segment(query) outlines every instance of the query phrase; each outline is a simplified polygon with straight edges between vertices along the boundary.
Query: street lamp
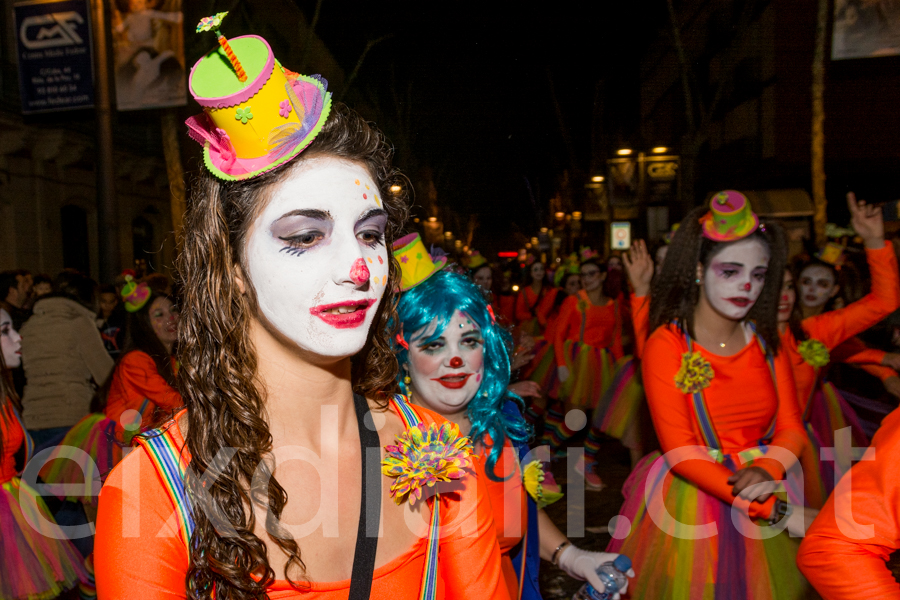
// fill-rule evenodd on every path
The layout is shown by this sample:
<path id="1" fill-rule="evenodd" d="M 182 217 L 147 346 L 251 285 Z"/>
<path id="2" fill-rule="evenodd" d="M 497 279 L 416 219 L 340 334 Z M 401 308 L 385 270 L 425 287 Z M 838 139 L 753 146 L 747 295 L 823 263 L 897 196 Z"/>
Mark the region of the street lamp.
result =
<path id="1" fill-rule="evenodd" d="M 555 215 L 554 215 L 557 220 L 563 220 L 565 217 L 565 213 L 561 211 L 560 212 L 556 212 Z"/>
<path id="2" fill-rule="evenodd" d="M 596 175 L 591 178 L 592 183 L 593 182 L 598 183 L 604 182 L 605 178 L 604 176 Z"/>
<path id="3" fill-rule="evenodd" d="M 652 148 L 652 153 L 657 154 L 662 154 L 667 153 L 669 149 L 663 146 L 660 146 Z"/>
<path id="4" fill-rule="evenodd" d="M 393 185 L 390 187 L 390 191 L 395 194 L 400 192 L 402 189 L 400 185 Z"/>
<path id="5" fill-rule="evenodd" d="M 622 156 L 630 156 L 633 152 L 633 150 L 629 148 L 625 148 L 617 150 L 617 155 Z"/>
<path id="6" fill-rule="evenodd" d="M 433 223 L 437 221 L 437 218 L 435 217 L 429 217 L 427 221 Z"/>

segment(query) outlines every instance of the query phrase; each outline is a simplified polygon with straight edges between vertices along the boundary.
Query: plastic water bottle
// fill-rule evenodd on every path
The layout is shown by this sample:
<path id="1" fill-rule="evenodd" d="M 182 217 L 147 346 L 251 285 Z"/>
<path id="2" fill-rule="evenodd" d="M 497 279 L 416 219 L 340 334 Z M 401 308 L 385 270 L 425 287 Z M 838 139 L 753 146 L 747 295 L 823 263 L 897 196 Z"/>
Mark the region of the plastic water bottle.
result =
<path id="1" fill-rule="evenodd" d="M 605 562 L 598 567 L 596 572 L 599 578 L 605 585 L 605 591 L 597 591 L 590 583 L 585 583 L 573 597 L 573 600 L 610 600 L 625 587 L 627 580 L 626 574 L 632 567 L 631 559 L 624 555 L 620 555 L 613 561 Z"/>

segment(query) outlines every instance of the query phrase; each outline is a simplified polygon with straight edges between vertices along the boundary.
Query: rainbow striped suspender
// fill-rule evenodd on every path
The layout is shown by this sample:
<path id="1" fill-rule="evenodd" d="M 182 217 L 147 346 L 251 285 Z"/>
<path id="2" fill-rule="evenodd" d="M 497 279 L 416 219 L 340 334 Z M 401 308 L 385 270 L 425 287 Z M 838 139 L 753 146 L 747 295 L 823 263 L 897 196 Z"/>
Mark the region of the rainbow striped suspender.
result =
<path id="1" fill-rule="evenodd" d="M 187 465 L 183 453 L 177 446 L 169 427 L 148 432 L 135 438 L 148 454 L 162 481 L 167 494 L 175 507 L 178 518 L 179 534 L 186 548 L 190 549 L 190 538 L 194 528 L 191 505 L 184 484 L 184 477 Z M 435 600 L 436 596 L 440 524 L 439 511 L 440 499 L 437 494 L 434 499 L 426 551 L 426 562 L 418 600 Z M 395 395 L 392 401 L 407 428 L 418 426 L 420 419 L 401 395 Z"/>
<path id="2" fill-rule="evenodd" d="M 709 413 L 702 390 L 692 394 L 692 401 L 697 421 L 702 435 L 707 446 L 720 451 L 722 447 Z M 770 441 L 774 434 L 777 421 L 778 405 L 778 385 L 773 356 L 767 349 L 764 342 L 760 336 L 756 334 L 755 326 L 750 322 L 750 327 L 766 359 L 776 393 L 776 411 L 765 435 L 760 441 L 760 445 L 765 445 Z M 693 352 L 693 343 L 690 335 L 685 330 L 684 335 L 689 353 Z"/>
<path id="3" fill-rule="evenodd" d="M 424 571 L 418 600 L 435 600 L 437 583 L 437 568 L 439 545 L 440 523 L 439 513 L 440 501 L 439 495 L 434 496 L 432 513 L 426 550 L 426 563 Z M 395 395 L 392 400 L 407 428 L 415 427 L 419 424 L 420 419 L 407 403 L 401 395 Z"/>
<path id="4" fill-rule="evenodd" d="M 179 535 L 186 548 L 190 550 L 190 538 L 194 528 L 194 521 L 192 517 L 192 508 L 184 484 L 184 478 L 187 465 L 183 453 L 176 444 L 171 431 L 174 422 L 171 427 L 153 430 L 135 438 L 139 445 L 144 448 L 160 477 L 166 492 L 175 507 L 178 521 Z"/>

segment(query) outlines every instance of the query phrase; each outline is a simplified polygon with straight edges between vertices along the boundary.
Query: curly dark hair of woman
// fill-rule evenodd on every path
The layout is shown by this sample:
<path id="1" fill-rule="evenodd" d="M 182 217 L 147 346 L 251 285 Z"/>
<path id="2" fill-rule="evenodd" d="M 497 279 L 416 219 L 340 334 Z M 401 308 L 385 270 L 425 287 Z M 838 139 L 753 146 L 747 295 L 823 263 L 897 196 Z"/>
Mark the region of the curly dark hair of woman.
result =
<path id="1" fill-rule="evenodd" d="M 662 270 L 652 289 L 650 312 L 651 331 L 675 321 L 682 330 L 694 337 L 694 311 L 698 301 L 701 287 L 696 284 L 698 263 L 706 271 L 715 255 L 732 242 L 715 242 L 703 236 L 699 219 L 708 212 L 706 207 L 698 207 L 690 212 L 681 223 L 672 241 Z M 768 248 L 770 256 L 766 278 L 761 294 L 747 316 L 747 320 L 755 322 L 756 330 L 770 352 L 776 353 L 781 345 L 777 327 L 777 309 L 782 283 L 782 277 L 786 264 L 786 242 L 783 230 L 777 223 L 764 223 L 750 236 L 742 239 L 758 239 Z"/>
<path id="2" fill-rule="evenodd" d="M 255 518 L 250 505 L 268 507 L 267 535 L 288 556 L 284 576 L 296 588 L 292 572 L 306 573 L 297 542 L 276 524 L 289 498 L 263 459 L 272 451 L 272 438 L 267 421 L 265 395 L 257 384 L 257 356 L 249 337 L 250 318 L 257 312 L 257 301 L 251 284 L 243 295 L 237 284 L 236 267 L 248 274 L 244 253 L 249 229 L 266 204 L 269 191 L 302 163 L 314 157 L 330 156 L 349 160 L 367 168 L 378 187 L 388 218 L 384 241 L 388 249 L 399 236 L 409 213 L 405 195 L 388 192 L 392 185 L 409 182 L 391 165 L 392 150 L 380 131 L 342 103 L 335 103 L 322 131 L 302 154 L 283 166 L 258 177 L 238 182 L 223 182 L 203 170 L 186 213 L 182 251 L 176 263 L 182 294 L 178 341 L 180 366 L 178 381 L 188 412 L 189 431 L 186 442 L 192 458 L 186 484 L 195 499 L 195 528 L 189 553 L 190 563 L 187 578 L 188 598 L 209 598 L 213 584 L 218 600 L 265 598 L 265 589 L 275 578 L 264 542 L 254 534 Z M 391 291 L 399 288 L 400 274 L 396 261 L 391 258 L 386 292 L 372 324 L 366 344 L 352 360 L 351 377 L 354 392 L 387 403 L 389 393 L 396 390 L 397 363 L 391 348 L 389 322 L 396 322 L 397 296 Z M 218 473 L 215 482 L 204 486 L 205 494 L 195 493 L 200 480 L 222 448 L 236 448 L 236 455 Z M 217 532 L 209 515 L 225 515 L 238 535 L 225 538 Z M 257 468 L 267 481 L 266 489 L 251 489 Z M 203 506 L 203 497 L 214 506 Z"/>

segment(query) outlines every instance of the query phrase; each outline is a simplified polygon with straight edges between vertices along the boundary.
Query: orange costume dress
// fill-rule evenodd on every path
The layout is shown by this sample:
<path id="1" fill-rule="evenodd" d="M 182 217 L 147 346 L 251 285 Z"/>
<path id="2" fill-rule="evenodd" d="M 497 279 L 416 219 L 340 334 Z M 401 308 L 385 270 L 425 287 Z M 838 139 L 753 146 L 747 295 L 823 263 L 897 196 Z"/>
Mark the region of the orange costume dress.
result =
<path id="1" fill-rule="evenodd" d="M 115 369 L 104 413 L 107 418 L 117 423 L 117 432 L 121 437 L 124 431 L 120 422 L 123 412 L 130 409 L 138 411 L 142 418 L 141 427 L 152 426 L 159 414 L 172 413 L 184 405 L 181 395 L 169 385 L 159 372 L 153 359 L 144 352 L 135 349 L 124 356 Z M 174 359 L 172 359 L 174 372 Z"/>
<path id="2" fill-rule="evenodd" d="M 523 288 L 517 296 L 515 313 L 516 321 L 525 332 L 534 336 L 542 335 L 548 323 L 559 289 L 548 285 L 542 285 L 540 292 L 535 293 L 530 285 Z"/>
<path id="3" fill-rule="evenodd" d="M 900 476 L 896 460 L 900 452 L 900 410 L 895 410 L 886 417 L 866 453 L 869 460 L 860 460 L 838 484 L 803 540 L 797 560 L 800 569 L 825 600 L 900 600 L 900 587 L 886 564 L 891 555 L 900 548 Z"/>
<path id="4" fill-rule="evenodd" d="M 99 598 L 139 598 L 143 600 L 167 600 L 186 597 L 185 580 L 188 567 L 188 553 L 175 517 L 175 506 L 145 447 L 140 445 L 114 469 L 102 490 L 94 555 L 97 589 Z M 502 580 L 500 559 L 487 489 L 472 473 L 460 479 L 460 492 L 440 495 L 442 524 L 455 524 L 440 533 L 436 597 L 445 599 L 494 598 L 504 600 L 510 597 Z M 418 597 L 426 560 L 426 540 L 423 536 L 401 555 L 374 570 L 370 598 L 393 599 Z M 296 590 L 286 581 L 278 580 L 266 590 L 267 597 L 272 599 L 341 600 L 348 598 L 350 581 L 310 582 L 308 590 Z M 175 418 L 166 425 L 176 446 L 187 451 Z M 439 415 L 417 406 L 413 409 L 425 424 L 445 421 Z M 467 526 L 459 527 L 458 523 L 475 523 L 474 531 Z M 141 568 L 133 568 L 139 555 Z"/>
<path id="5" fill-rule="evenodd" d="M 631 556 L 638 575 L 629 589 L 631 599 L 694 598 L 764 599 L 801 597 L 805 583 L 793 564 L 797 544 L 784 532 L 766 540 L 746 533 L 759 527 L 751 520 L 766 519 L 773 513 L 774 496 L 763 503 L 745 501 L 732 495 L 732 486 L 727 480 L 737 469 L 758 466 L 780 481 L 806 443 L 790 363 L 784 351 L 773 357 L 766 354 L 759 339 L 750 339 L 742 350 L 731 356 L 716 356 L 692 341 L 673 324 L 655 330 L 643 350 L 642 369 L 647 401 L 664 456 L 655 451 L 640 461 L 622 490 L 626 500 L 620 512 L 623 517 L 607 550 Z M 693 535 L 687 530 L 700 525 L 705 534 Z"/>
<path id="6" fill-rule="evenodd" d="M 857 334 L 876 324 L 900 306 L 900 277 L 894 252 L 890 242 L 879 250 L 866 249 L 872 279 L 872 290 L 868 295 L 842 309 L 827 312 L 803 320 L 801 325 L 809 340 L 798 342 L 789 328 L 781 334 L 782 344 L 793 366 L 799 404 L 809 440 L 801 456 L 805 485 L 805 504 L 819 509 L 833 488 L 836 480 L 850 468 L 852 458 L 839 450 L 834 461 L 819 461 L 820 448 L 834 448 L 834 432 L 849 426 L 852 430 L 855 446 L 866 446 L 868 441 L 854 412 L 834 386 L 824 380 L 824 372 L 834 350 Z"/>
<path id="7" fill-rule="evenodd" d="M 38 493 L 19 478 L 16 466 L 17 454 L 27 465 L 33 447 L 31 440 L 25 431 L 11 401 L 4 399 L 0 405 L 0 497 L 0 600 L 39 599 L 54 598 L 77 585 L 79 580 L 87 581 L 87 574 L 82 563 L 82 557 L 56 523 Z"/>

